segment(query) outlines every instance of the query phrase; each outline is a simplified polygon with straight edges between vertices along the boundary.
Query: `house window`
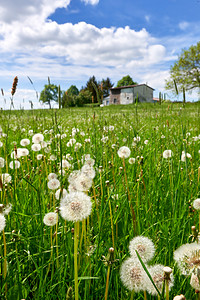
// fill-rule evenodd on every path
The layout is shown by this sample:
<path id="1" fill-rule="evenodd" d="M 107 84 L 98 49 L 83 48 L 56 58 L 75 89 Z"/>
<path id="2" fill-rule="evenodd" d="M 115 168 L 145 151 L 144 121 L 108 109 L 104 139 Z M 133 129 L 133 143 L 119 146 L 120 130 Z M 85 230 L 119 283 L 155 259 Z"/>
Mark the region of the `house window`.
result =
<path id="1" fill-rule="evenodd" d="M 129 96 L 127 96 L 127 99 L 129 99 Z"/>
<path id="2" fill-rule="evenodd" d="M 114 102 L 115 105 L 117 103 L 117 99 L 115 97 L 113 102 Z"/>

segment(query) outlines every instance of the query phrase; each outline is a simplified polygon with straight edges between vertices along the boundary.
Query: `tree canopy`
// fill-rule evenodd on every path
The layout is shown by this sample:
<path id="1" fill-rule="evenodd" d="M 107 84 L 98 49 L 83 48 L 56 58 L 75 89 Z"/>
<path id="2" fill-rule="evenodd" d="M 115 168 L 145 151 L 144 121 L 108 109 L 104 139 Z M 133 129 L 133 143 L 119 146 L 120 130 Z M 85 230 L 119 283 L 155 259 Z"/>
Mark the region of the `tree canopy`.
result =
<path id="1" fill-rule="evenodd" d="M 74 85 L 71 85 L 67 91 L 67 94 L 70 96 L 78 96 L 79 92 L 78 88 Z"/>
<path id="2" fill-rule="evenodd" d="M 130 75 L 126 75 L 128 76 L 125 76 L 120 80 L 117 82 L 117 86 L 116 87 L 126 86 L 131 85 L 136 85 L 137 83 L 138 82 L 134 82 L 132 78 L 131 79 Z"/>
<path id="3" fill-rule="evenodd" d="M 190 91 L 197 88 L 200 89 L 200 42 L 198 42 L 197 45 L 193 46 L 193 45 L 188 49 L 182 50 L 181 54 L 180 54 L 178 59 L 171 68 L 170 71 L 170 79 L 166 81 L 165 89 L 170 90 L 174 92 L 182 92 L 183 90 Z"/>
<path id="4" fill-rule="evenodd" d="M 51 101 L 59 102 L 58 101 L 58 86 L 50 83 L 46 85 L 45 85 L 43 90 L 41 92 L 39 101 L 44 102 L 42 103 L 48 104 L 51 109 Z"/>
<path id="5" fill-rule="evenodd" d="M 103 97 L 105 97 L 109 96 L 109 92 L 110 88 L 112 88 L 114 85 L 111 81 L 109 77 L 105 78 L 107 79 L 102 79 L 101 84 L 101 89 L 103 93 Z"/>

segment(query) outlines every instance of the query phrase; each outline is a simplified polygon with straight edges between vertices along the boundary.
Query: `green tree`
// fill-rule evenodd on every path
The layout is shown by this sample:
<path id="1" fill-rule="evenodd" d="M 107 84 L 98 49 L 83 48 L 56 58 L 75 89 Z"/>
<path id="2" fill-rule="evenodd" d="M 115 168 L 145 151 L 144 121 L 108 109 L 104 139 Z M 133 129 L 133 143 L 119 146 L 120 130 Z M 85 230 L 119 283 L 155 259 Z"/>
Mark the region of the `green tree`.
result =
<path id="1" fill-rule="evenodd" d="M 51 101 L 59 102 L 58 101 L 58 86 L 50 83 L 46 85 L 45 85 L 43 90 L 41 92 L 39 101 L 43 102 L 44 103 L 49 105 L 49 106 L 51 110 Z"/>
<path id="2" fill-rule="evenodd" d="M 75 97 L 77 96 L 70 95 L 66 92 L 65 92 L 62 97 L 62 102 L 61 100 L 62 104 L 62 107 L 65 108 L 70 107 L 74 107 L 75 105 Z"/>
<path id="3" fill-rule="evenodd" d="M 110 87 L 111 89 L 114 85 L 111 81 L 111 80 L 108 76 L 106 79 L 102 79 L 101 84 L 101 89 L 103 93 L 103 97 L 105 98 L 105 97 L 109 96 Z"/>
<path id="4" fill-rule="evenodd" d="M 126 76 L 125 76 L 120 80 L 117 82 L 117 86 L 116 87 L 126 86 L 131 85 L 136 85 L 137 83 L 138 82 L 134 82 L 132 78 L 128 75 Z"/>
<path id="5" fill-rule="evenodd" d="M 170 90 L 176 94 L 185 91 L 191 91 L 198 88 L 200 91 L 200 42 L 198 42 L 197 45 L 193 46 L 193 45 L 188 49 L 182 50 L 181 54 L 179 55 L 178 59 L 170 69 L 170 79 L 166 81 L 165 89 Z"/>
<path id="6" fill-rule="evenodd" d="M 83 106 L 84 104 L 91 103 L 92 101 L 92 93 L 88 90 L 84 90 L 84 89 L 80 91 L 78 96 L 76 96 L 76 105 L 79 106 Z"/>
<path id="7" fill-rule="evenodd" d="M 98 83 L 95 77 L 96 76 L 91 76 L 93 77 L 90 77 L 86 84 L 86 87 L 84 88 L 85 92 L 87 89 L 91 94 L 94 100 L 94 103 L 97 103 L 98 102 L 98 98 L 97 93 L 97 91 L 100 97 L 101 95 L 101 88 L 100 83 Z"/>
<path id="8" fill-rule="evenodd" d="M 67 94 L 71 96 L 78 96 L 79 92 L 78 88 L 74 85 L 71 85 L 69 89 L 67 90 Z"/>

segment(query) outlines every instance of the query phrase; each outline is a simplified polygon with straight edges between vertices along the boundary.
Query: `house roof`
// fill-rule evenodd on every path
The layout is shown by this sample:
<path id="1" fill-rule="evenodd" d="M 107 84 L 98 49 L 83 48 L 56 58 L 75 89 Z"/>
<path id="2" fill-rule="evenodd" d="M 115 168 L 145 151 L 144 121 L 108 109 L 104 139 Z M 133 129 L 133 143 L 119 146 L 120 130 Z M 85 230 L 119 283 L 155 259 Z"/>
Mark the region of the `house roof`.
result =
<path id="1" fill-rule="evenodd" d="M 154 89 L 146 84 L 139 84 L 135 85 L 131 85 L 118 87 L 110 88 L 110 90 L 116 90 L 128 88 L 131 88 L 139 86 L 146 86 L 151 89 L 154 90 Z"/>

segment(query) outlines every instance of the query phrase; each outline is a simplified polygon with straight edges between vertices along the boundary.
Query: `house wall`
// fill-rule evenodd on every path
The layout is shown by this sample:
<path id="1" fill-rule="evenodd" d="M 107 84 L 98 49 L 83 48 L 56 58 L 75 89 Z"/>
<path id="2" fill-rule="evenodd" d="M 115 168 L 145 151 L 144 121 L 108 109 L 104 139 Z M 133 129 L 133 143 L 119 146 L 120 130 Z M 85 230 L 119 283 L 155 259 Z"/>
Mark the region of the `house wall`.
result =
<path id="1" fill-rule="evenodd" d="M 121 89 L 120 102 L 120 104 L 132 104 L 134 100 L 133 89 L 134 88 L 128 88 L 124 89 Z"/>
<path id="2" fill-rule="evenodd" d="M 120 88 L 119 90 L 117 89 L 118 90 L 113 90 L 110 96 L 110 104 L 120 104 Z"/>
<path id="3" fill-rule="evenodd" d="M 134 87 L 134 97 L 136 98 L 138 93 L 139 101 L 140 102 L 153 102 L 153 90 L 147 86 L 145 85 L 140 85 L 142 86 L 138 86 Z"/>

